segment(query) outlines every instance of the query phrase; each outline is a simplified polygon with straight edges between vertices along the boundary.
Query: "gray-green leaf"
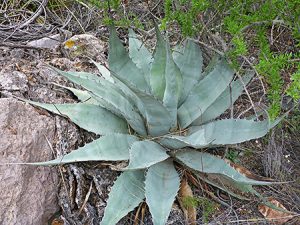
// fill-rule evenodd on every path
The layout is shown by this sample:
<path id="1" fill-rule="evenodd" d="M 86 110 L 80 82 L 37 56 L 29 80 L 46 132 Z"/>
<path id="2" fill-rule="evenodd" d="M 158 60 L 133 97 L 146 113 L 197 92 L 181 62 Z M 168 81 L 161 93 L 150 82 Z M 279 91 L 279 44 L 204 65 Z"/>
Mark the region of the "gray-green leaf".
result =
<path id="1" fill-rule="evenodd" d="M 69 163 L 89 161 L 114 161 L 129 160 L 129 148 L 134 142 L 139 141 L 137 137 L 131 135 L 121 134 L 112 134 L 110 135 L 103 136 L 86 145 L 75 150 L 57 159 L 45 162 L 31 163 L 27 163 L 25 164 L 38 165 L 44 166 L 55 165 Z"/>
<path id="2" fill-rule="evenodd" d="M 109 111 L 99 106 L 91 104 L 79 103 L 53 104 L 49 104 L 41 103 L 30 101 L 25 101 L 33 105 L 38 106 L 54 113 L 70 118 L 70 120 L 82 128 L 88 131 L 98 134 L 102 135 L 114 133 L 128 133 L 128 129 L 126 121 L 113 114 Z"/>
<path id="3" fill-rule="evenodd" d="M 182 83 L 182 75 L 179 69 L 175 63 L 174 62 L 169 48 L 169 44 L 167 42 L 166 47 L 166 63 L 165 74 L 166 84 L 163 101 L 164 106 L 167 108 L 170 114 L 172 120 L 171 127 L 175 130 L 177 127 L 177 108 L 179 99 L 181 95 Z"/>
<path id="4" fill-rule="evenodd" d="M 180 186 L 180 179 L 178 174 L 174 167 L 172 160 L 167 160 L 154 165 L 149 168 L 146 176 L 145 187 L 146 202 L 149 207 L 150 212 L 152 216 L 154 225 L 165 225 L 166 223 L 174 201 Z"/>
<path id="5" fill-rule="evenodd" d="M 146 140 L 144 141 L 139 141 L 134 143 L 130 149 L 130 160 L 127 169 L 141 169 L 149 167 L 170 157 L 169 156 L 168 154 L 167 154 L 165 149 L 160 145 L 155 142 Z"/>
<path id="6" fill-rule="evenodd" d="M 149 135 L 153 136 L 157 136 L 165 134 L 170 130 L 171 126 L 171 118 L 170 114 L 166 108 L 164 107 L 162 103 L 158 101 L 152 96 L 137 90 L 133 91 L 128 87 L 121 81 L 114 76 L 115 83 L 120 89 L 130 102 L 137 107 L 142 116 L 144 117 L 147 130 Z"/>
<path id="7" fill-rule="evenodd" d="M 151 65 L 153 61 L 152 55 L 145 46 L 137 37 L 136 33 L 131 29 L 129 29 L 129 55 L 134 63 L 141 69 L 143 70 L 145 77 L 146 82 L 147 80 L 148 85 L 150 85 L 150 73 Z"/>
<path id="8" fill-rule="evenodd" d="M 182 150 L 175 153 L 175 157 L 182 163 L 188 167 L 197 171 L 205 173 L 220 174 L 225 176 L 237 182 L 255 185 L 269 185 L 273 183 L 271 182 L 263 181 L 250 179 L 245 176 L 237 171 L 223 160 L 220 158 L 211 154 L 194 150 L 188 149 L 190 150 Z"/>
<path id="9" fill-rule="evenodd" d="M 115 76 L 127 85 L 133 88 L 138 89 L 146 93 L 150 93 L 150 89 L 145 79 L 145 75 L 144 75 L 142 70 L 137 67 L 133 62 L 129 56 L 126 50 L 118 37 L 116 32 L 114 28 L 111 28 L 110 31 L 111 32 L 109 40 L 109 55 L 108 59 L 109 63 L 109 68 L 111 72 Z"/>
<path id="10" fill-rule="evenodd" d="M 224 60 L 220 60 L 213 70 L 196 85 L 192 89 L 184 102 L 178 110 L 178 115 L 179 123 L 181 128 L 185 128 L 190 125 L 193 121 L 202 115 L 205 111 L 222 93 L 228 86 L 233 78 L 234 72 Z"/>
<path id="11" fill-rule="evenodd" d="M 183 87 L 180 100 L 179 105 L 183 102 L 190 92 L 194 85 L 198 83 L 198 82 L 201 78 L 201 74 L 203 63 L 202 53 L 199 47 L 196 43 L 191 40 L 188 40 L 185 45 L 185 48 L 178 48 L 173 51 L 173 57 L 175 62 L 179 68 L 183 76 L 182 75 L 183 83 Z"/>
<path id="12" fill-rule="evenodd" d="M 110 193 L 106 208 L 105 209 L 104 216 L 100 224 L 103 225 L 116 225 L 119 220 L 125 216 L 142 202 L 145 196 L 144 189 L 144 181 L 145 177 L 144 174 L 144 170 L 134 170 L 130 171 L 125 171 L 119 176 L 114 184 Z"/>
<path id="13" fill-rule="evenodd" d="M 254 75 L 254 72 L 250 72 L 244 76 L 242 80 L 244 81 L 239 80 L 239 79 L 233 82 L 232 81 L 231 88 L 227 87 L 225 91 L 204 111 L 202 115 L 195 120 L 192 124 L 193 126 L 200 125 L 201 125 L 207 122 L 216 118 L 226 111 L 238 98 L 242 93 L 244 89 L 244 87 L 243 82 L 246 86 L 247 85 Z"/>
<path id="14" fill-rule="evenodd" d="M 260 121 L 256 121 L 244 119 L 226 119 L 222 120 L 219 120 L 208 123 L 201 126 L 192 126 L 187 130 L 187 134 L 185 136 L 173 135 L 167 135 L 161 138 L 160 143 L 165 146 L 171 148 L 177 149 L 185 147 L 203 148 L 212 145 L 218 145 L 235 144 L 262 137 L 263 136 L 268 133 L 271 128 L 269 120 Z"/>
<path id="15" fill-rule="evenodd" d="M 102 105 L 107 109 L 117 115 L 125 118 L 129 125 L 137 132 L 142 135 L 146 135 L 147 134 L 143 119 L 140 115 L 136 110 L 134 105 L 124 95 L 124 94 L 116 84 L 103 79 L 99 77 L 99 80 L 92 80 L 87 78 L 83 78 L 75 75 L 73 73 L 56 70 L 61 74 L 67 78 L 71 81 L 83 87 L 89 91 L 91 96 L 98 101 L 100 105 Z"/>
<path id="16" fill-rule="evenodd" d="M 113 78 L 112 78 L 109 70 L 104 66 L 100 63 L 93 61 L 93 62 L 96 66 L 98 70 L 100 73 L 104 78 L 105 79 L 113 83 L 114 83 L 114 82 Z"/>
<path id="17" fill-rule="evenodd" d="M 160 32 L 158 27 L 156 25 L 156 33 L 157 41 L 154 56 L 154 60 L 152 64 L 151 71 L 150 79 L 150 83 L 153 95 L 160 100 L 163 100 L 166 84 L 165 72 L 166 64 L 166 44 Z"/>
<path id="18" fill-rule="evenodd" d="M 102 107 L 103 107 L 100 102 L 99 102 L 90 95 L 88 91 L 65 86 L 57 84 L 54 84 L 57 86 L 68 90 L 72 92 L 78 99 L 79 100 L 83 103 L 90 104 L 98 105 Z"/>

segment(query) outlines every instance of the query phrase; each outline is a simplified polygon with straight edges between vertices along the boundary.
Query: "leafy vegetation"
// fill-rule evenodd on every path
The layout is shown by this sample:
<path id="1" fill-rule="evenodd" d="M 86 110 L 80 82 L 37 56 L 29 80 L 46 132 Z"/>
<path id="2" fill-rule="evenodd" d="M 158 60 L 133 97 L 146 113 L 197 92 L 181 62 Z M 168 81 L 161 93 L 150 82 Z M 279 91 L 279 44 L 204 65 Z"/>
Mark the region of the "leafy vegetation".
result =
<path id="1" fill-rule="evenodd" d="M 95 7 L 101 10 L 102 15 L 103 17 L 102 22 L 103 24 L 108 26 L 109 25 L 115 24 L 116 26 L 128 28 L 128 27 L 133 26 L 137 28 L 143 28 L 143 25 L 136 14 L 132 12 L 125 12 L 123 7 L 121 5 L 121 1 L 119 0 L 104 1 L 94 0 L 77 0 L 85 4 L 87 4 Z M 116 17 L 112 18 L 112 12 L 113 10 L 116 16 Z"/>
<path id="2" fill-rule="evenodd" d="M 185 208 L 193 207 L 196 208 L 201 207 L 202 211 L 203 222 L 206 223 L 210 222 L 209 221 L 209 218 L 213 215 L 219 206 L 220 205 L 208 199 L 203 197 L 200 198 L 196 197 L 192 197 L 188 196 L 183 199 L 183 203 Z"/>
<path id="3" fill-rule="evenodd" d="M 109 69 L 100 64 L 95 63 L 103 77 L 84 72 L 66 72 L 53 68 L 61 75 L 84 88 L 85 90 L 67 88 L 77 96 L 81 103 L 63 104 L 46 104 L 28 101 L 32 104 L 43 108 L 60 115 L 65 116 L 84 129 L 102 136 L 90 143 L 60 158 L 46 162 L 30 163 L 34 165 L 54 165 L 84 161 L 118 161 L 129 160 L 128 166 L 123 168 L 123 172 L 116 181 L 110 193 L 105 212 L 101 225 L 113 225 L 136 207 L 145 199 L 153 219 L 154 225 L 162 225 L 166 224 L 171 208 L 180 186 L 180 177 L 177 168 L 183 167 L 193 173 L 217 176 L 219 181 L 224 181 L 231 186 L 231 190 L 221 187 L 225 191 L 238 197 L 233 191 L 252 194 L 262 199 L 260 195 L 253 189 L 252 185 L 269 185 L 273 183 L 268 179 L 244 173 L 232 164 L 210 153 L 209 149 L 213 147 L 239 143 L 264 136 L 275 124 L 266 119 L 261 121 L 248 119 L 217 119 L 243 92 L 243 83 L 247 84 L 255 74 L 250 71 L 240 80 L 233 80 L 235 72 L 228 64 L 224 58 L 216 59 L 209 69 L 203 71 L 202 54 L 198 45 L 190 40 L 186 41 L 185 46 L 177 46 L 175 51 L 171 51 L 168 41 L 161 34 L 156 27 L 157 41 L 156 48 L 153 56 L 137 37 L 133 30 L 129 30 L 129 54 L 119 39 L 113 27 L 111 33 L 109 41 Z M 208 218 L 214 207 L 206 201 L 201 201 L 202 207 L 206 209 L 203 218 Z M 203 179 L 213 185 L 220 187 L 219 183 L 207 176 Z"/>
<path id="4" fill-rule="evenodd" d="M 223 27 L 225 34 L 229 34 L 231 37 L 230 41 L 233 47 L 228 49 L 227 55 L 236 69 L 240 64 L 238 60 L 240 56 L 246 56 L 249 51 L 249 40 L 245 40 L 245 31 L 250 28 L 257 30 L 257 38 L 261 52 L 259 57 L 260 61 L 256 67 L 258 71 L 264 78 L 268 86 L 268 98 L 270 103 L 269 114 L 272 119 L 276 118 L 280 113 L 281 109 L 281 99 L 282 95 L 287 94 L 291 96 L 295 101 L 299 101 L 299 76 L 297 71 L 293 74 L 290 73 L 291 82 L 290 87 L 286 91 L 282 75 L 282 71 L 297 65 L 299 66 L 299 61 L 293 61 L 293 59 L 299 59 L 299 55 L 294 53 L 279 53 L 271 51 L 269 41 L 266 36 L 268 30 L 272 25 L 281 24 L 288 26 L 299 48 L 300 38 L 300 11 L 298 6 L 299 2 L 296 0 L 286 2 L 278 0 L 264 1 L 259 4 L 255 1 L 241 1 L 243 0 L 210 2 L 204 1 L 179 1 L 165 0 L 165 18 L 162 20 L 163 28 L 166 27 L 167 22 L 176 21 L 181 28 L 183 35 L 190 36 L 200 31 L 203 26 L 202 21 L 197 18 L 202 16 L 206 10 L 212 10 L 217 9 L 223 21 Z"/>

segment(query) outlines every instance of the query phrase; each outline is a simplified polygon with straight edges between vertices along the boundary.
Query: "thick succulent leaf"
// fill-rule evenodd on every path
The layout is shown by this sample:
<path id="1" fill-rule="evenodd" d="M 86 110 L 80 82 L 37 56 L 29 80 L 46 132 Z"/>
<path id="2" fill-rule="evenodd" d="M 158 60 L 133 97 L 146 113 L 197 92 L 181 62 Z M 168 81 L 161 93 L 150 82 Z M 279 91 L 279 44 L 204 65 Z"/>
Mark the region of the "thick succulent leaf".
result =
<path id="1" fill-rule="evenodd" d="M 204 68 L 204 71 L 203 71 L 201 76 L 202 78 L 206 77 L 209 73 L 211 73 L 218 63 L 220 63 L 221 59 L 222 61 L 223 59 L 222 57 L 218 55 L 214 55 L 210 60 L 208 65 Z"/>
<path id="2" fill-rule="evenodd" d="M 143 71 L 136 66 L 131 59 L 128 54 L 122 43 L 118 37 L 116 32 L 114 28 L 111 28 L 110 31 L 111 32 L 109 40 L 109 56 L 108 58 L 110 71 L 119 79 L 127 85 L 134 88 L 138 89 L 146 93 L 150 93 L 150 89 L 145 79 L 145 74 L 144 76 Z"/>
<path id="3" fill-rule="evenodd" d="M 149 207 L 150 212 L 152 216 L 154 225 L 165 225 L 166 223 L 174 201 L 180 186 L 180 179 L 178 174 L 174 167 L 172 160 L 167 160 L 154 165 L 149 168 L 146 176 L 145 187 L 146 202 Z"/>
<path id="4" fill-rule="evenodd" d="M 169 156 L 168 154 L 167 154 L 165 149 L 160 145 L 155 142 L 147 140 L 145 141 L 139 141 L 134 143 L 130 149 L 130 160 L 127 169 L 141 169 L 149 167 L 170 157 Z"/>
<path id="5" fill-rule="evenodd" d="M 166 81 L 165 74 L 167 56 L 166 49 L 166 44 L 160 32 L 158 27 L 156 25 L 156 33 L 157 41 L 154 56 L 154 60 L 152 64 L 151 71 L 150 79 L 150 83 L 153 95 L 159 100 L 163 100 L 166 85 Z"/>
<path id="6" fill-rule="evenodd" d="M 129 151 L 130 147 L 134 142 L 139 141 L 137 137 L 131 135 L 121 134 L 111 134 L 109 135 L 103 136 L 86 145 L 75 150 L 57 159 L 45 162 L 26 163 L 32 165 L 39 165 L 44 166 L 64 164 L 69 163 L 89 161 L 114 161 L 129 160 Z"/>
<path id="7" fill-rule="evenodd" d="M 111 191 L 110 191 L 108 200 L 107 205 L 104 212 L 104 216 L 100 224 L 103 225 L 115 225 L 121 219 L 125 216 L 142 202 L 145 196 L 144 187 L 144 178 L 145 180 L 144 170 L 134 170 L 130 171 L 126 171 L 121 174 L 117 179 L 113 186 Z"/>
<path id="8" fill-rule="evenodd" d="M 113 78 L 112 78 L 109 70 L 104 66 L 100 63 L 93 61 L 93 62 L 102 76 L 104 77 L 104 79 L 109 81 L 113 83 L 114 83 L 114 82 Z"/>
<path id="9" fill-rule="evenodd" d="M 107 81 L 102 81 L 102 85 L 98 85 L 94 88 L 90 86 L 94 84 L 86 82 L 83 86 L 90 90 L 93 94 L 93 96 L 95 95 L 97 100 L 101 99 L 107 103 L 106 107 L 110 110 L 117 114 L 121 114 L 132 128 L 141 135 L 147 135 L 147 133 L 143 118 L 141 116 L 136 109 L 136 108 L 131 99 L 126 98 L 126 95 L 119 89 L 117 85 Z"/>
<path id="10" fill-rule="evenodd" d="M 90 104 L 98 105 L 102 107 L 103 107 L 103 105 L 91 96 L 89 92 L 85 90 L 82 90 L 74 88 L 61 85 L 57 84 L 54 84 L 57 86 L 68 90 L 72 92 L 78 99 L 79 100 L 83 103 Z"/>
<path id="11" fill-rule="evenodd" d="M 201 74 L 203 63 L 202 53 L 199 47 L 196 43 L 191 40 L 188 40 L 185 45 L 185 48 L 177 49 L 173 52 L 173 57 L 175 62 L 179 68 L 183 76 L 182 77 L 183 81 L 183 85 L 181 97 L 179 102 L 179 106 L 183 102 L 190 92 L 194 85 L 198 83 L 198 82 L 201 78 Z"/>
<path id="12" fill-rule="evenodd" d="M 202 174 L 198 172 L 194 174 L 196 175 L 195 176 L 209 184 L 216 187 L 221 190 L 231 195 L 232 196 L 242 200 L 249 200 L 248 195 L 248 193 L 250 193 L 249 189 L 251 189 L 252 185 L 236 182 L 225 176 L 218 174 Z"/>
<path id="13" fill-rule="evenodd" d="M 26 101 L 33 105 L 38 106 L 52 112 L 57 114 L 68 117 L 69 119 L 80 127 L 88 131 L 93 132 L 97 134 L 104 135 L 114 133 L 128 133 L 127 122 L 113 114 L 109 111 L 99 106 L 95 105 L 82 103 L 68 104 L 48 104 L 35 102 L 31 101 Z"/>
<path id="14" fill-rule="evenodd" d="M 243 81 L 239 80 L 239 79 L 233 82 L 232 81 L 231 87 L 227 87 L 223 93 L 204 111 L 202 115 L 195 120 L 191 125 L 195 126 L 201 125 L 207 122 L 216 118 L 226 111 L 238 98 L 242 93 L 244 89 L 244 85 L 243 84 L 247 85 L 254 75 L 254 72 L 249 72 L 243 77 Z"/>
<path id="15" fill-rule="evenodd" d="M 197 84 L 193 88 L 184 102 L 178 110 L 178 115 L 179 123 L 181 128 L 185 128 L 190 125 L 193 121 L 202 115 L 205 111 L 222 93 L 228 86 L 233 78 L 234 72 L 228 65 L 225 60 L 220 60 L 212 71 Z"/>
<path id="16" fill-rule="evenodd" d="M 59 74 L 74 83 L 80 86 L 84 86 L 82 84 L 86 82 L 88 80 L 93 82 L 93 86 L 95 86 L 100 85 L 103 80 L 102 78 L 94 74 L 85 73 L 83 76 L 82 73 L 69 71 L 68 72 L 60 70 L 54 67 L 50 67 L 54 70 Z M 95 101 L 97 101 L 99 105 L 107 109 L 111 109 L 107 106 L 109 105 L 104 101 L 101 99 L 99 98 Z M 92 97 L 93 97 L 91 93 L 88 94 Z M 88 93 L 90 91 L 86 88 L 87 90 Z M 122 115 L 120 114 L 116 114 L 120 116 Z"/>
<path id="17" fill-rule="evenodd" d="M 177 127 L 177 108 L 179 99 L 181 95 L 182 85 L 182 75 L 179 69 L 175 63 L 174 63 L 168 43 L 167 42 L 166 49 L 166 63 L 165 74 L 166 84 L 163 101 L 164 106 L 167 108 L 170 114 L 172 121 L 171 127 L 175 130 Z"/>
<path id="18" fill-rule="evenodd" d="M 101 78 L 98 80 L 93 80 L 76 76 L 76 74 L 57 70 L 58 72 L 71 81 L 77 84 L 90 91 L 90 95 L 98 101 L 102 105 L 107 109 L 117 115 L 125 118 L 129 125 L 137 132 L 142 135 L 146 135 L 147 134 L 143 119 L 129 100 L 125 97 L 123 92 L 119 88 L 117 85 Z"/>
<path id="19" fill-rule="evenodd" d="M 172 120 L 171 122 L 172 118 L 170 115 L 169 111 L 164 107 L 162 103 L 153 98 L 152 96 L 141 93 L 137 95 L 139 96 L 139 97 L 142 101 L 145 108 L 146 121 L 146 125 L 148 132 L 149 135 L 154 136 L 159 136 L 168 133 L 171 128 Z"/>
<path id="20" fill-rule="evenodd" d="M 73 77 L 77 77 L 79 78 L 92 80 L 96 82 L 100 82 L 102 78 L 95 74 L 90 73 L 86 72 L 78 72 L 70 71 L 66 72 L 58 69 L 52 66 L 48 66 L 52 69 L 61 75 L 67 78 L 68 79 L 72 78 Z"/>
<path id="21" fill-rule="evenodd" d="M 227 119 L 223 120 L 220 120 L 209 123 L 202 126 L 194 126 L 190 127 L 189 132 L 192 134 L 197 133 L 199 130 L 202 134 L 202 130 L 205 129 L 204 135 L 206 140 L 208 140 L 213 145 L 218 145 L 235 144 L 255 139 L 262 137 L 267 134 L 270 129 L 270 123 L 268 119 L 261 121 L 254 121 L 243 119 Z"/>
<path id="22" fill-rule="evenodd" d="M 272 182 L 257 180 L 252 179 L 248 178 L 242 174 L 237 171 L 223 160 L 220 158 L 211 154 L 189 149 L 191 150 L 182 150 L 175 153 L 175 157 L 183 164 L 188 167 L 197 171 L 204 173 L 221 174 L 237 182 L 248 184 L 257 185 L 268 185 L 272 184 Z"/>
<path id="23" fill-rule="evenodd" d="M 240 119 L 225 119 L 223 120 L 219 120 L 208 123 L 201 126 L 191 126 L 187 131 L 186 136 L 171 135 L 165 136 L 161 138 L 160 143 L 165 146 L 171 148 L 177 149 L 189 146 L 196 148 L 201 148 L 206 147 L 210 145 L 218 145 L 235 144 L 239 143 L 253 139 L 259 138 L 267 134 L 271 127 L 270 126 L 269 120 L 259 121 L 257 122 L 252 120 Z"/>
<path id="24" fill-rule="evenodd" d="M 148 85 L 150 85 L 150 73 L 151 65 L 153 61 L 152 55 L 149 51 L 145 46 L 143 42 L 140 41 L 135 33 L 132 29 L 129 29 L 129 55 L 132 60 L 137 66 L 138 67 L 143 70 L 145 77 L 146 82 L 147 80 Z"/>
<path id="25" fill-rule="evenodd" d="M 128 87 L 124 83 L 118 79 L 114 77 L 115 83 L 121 90 L 123 93 L 132 104 L 136 106 L 143 117 L 144 117 L 148 134 L 152 136 L 157 136 L 165 134 L 170 130 L 171 126 L 171 119 L 170 114 L 166 108 L 164 107 L 162 103 L 158 101 L 152 96 L 137 90 L 133 91 Z"/>
<path id="26" fill-rule="evenodd" d="M 160 137 L 159 143 L 168 148 L 176 149 L 180 149 L 186 147 L 201 148 L 209 146 L 210 144 L 213 140 L 205 137 L 205 129 L 199 129 L 197 132 L 189 133 L 185 136 L 175 135 L 166 135 L 161 138 Z"/>
<path id="27" fill-rule="evenodd" d="M 49 67 L 51 68 L 60 75 L 75 83 L 79 85 L 81 85 L 81 81 L 84 80 L 90 80 L 96 83 L 95 84 L 96 86 L 98 82 L 99 84 L 103 79 L 97 75 L 85 72 L 78 72 L 68 71 L 68 72 L 60 70 L 54 67 Z"/>

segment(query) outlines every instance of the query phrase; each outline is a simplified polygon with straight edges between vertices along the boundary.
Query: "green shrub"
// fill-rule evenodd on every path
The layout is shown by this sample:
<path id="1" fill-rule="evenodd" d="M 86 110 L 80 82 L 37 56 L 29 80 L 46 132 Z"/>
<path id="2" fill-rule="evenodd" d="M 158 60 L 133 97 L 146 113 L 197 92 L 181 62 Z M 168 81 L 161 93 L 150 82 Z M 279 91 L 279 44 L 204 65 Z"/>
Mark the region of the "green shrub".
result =
<path id="1" fill-rule="evenodd" d="M 292 63 L 291 60 L 300 56 L 283 53 L 274 53 L 270 51 L 270 47 L 266 35 L 267 28 L 271 26 L 273 22 L 278 23 L 283 23 L 289 27 L 292 31 L 293 36 L 299 47 L 300 35 L 300 12 L 297 0 L 288 1 L 274 0 L 258 2 L 253 0 L 247 1 L 240 0 L 209 2 L 203 1 L 200 5 L 196 7 L 193 1 L 180 1 L 176 4 L 179 1 L 165 0 L 165 17 L 162 22 L 164 29 L 167 22 L 176 21 L 182 29 L 182 33 L 186 36 L 190 36 L 196 33 L 203 25 L 197 18 L 197 15 L 202 13 L 209 9 L 218 11 L 220 18 L 223 22 L 223 27 L 226 33 L 231 35 L 231 43 L 233 47 L 229 49 L 226 53 L 235 68 L 239 68 L 239 57 L 247 55 L 249 51 L 247 41 L 244 37 L 247 30 L 251 27 L 257 30 L 257 35 L 260 51 L 259 62 L 256 66 L 257 70 L 261 74 L 268 85 L 267 93 L 270 104 L 269 113 L 272 119 L 276 118 L 280 113 L 281 109 L 281 95 L 286 94 L 291 95 L 296 102 L 299 97 L 299 80 L 297 72 L 291 76 L 291 82 L 290 87 L 285 93 L 284 86 L 284 82 L 282 78 L 282 71 L 295 65 L 297 62 Z M 224 11 L 228 12 L 225 15 Z"/>
<path id="2" fill-rule="evenodd" d="M 202 25 L 197 21 L 197 17 L 207 9 L 210 5 L 209 1 L 203 0 L 205 1 L 191 0 L 183 0 L 177 1 L 169 0 L 165 0 L 164 3 L 164 9 L 165 15 L 163 19 L 162 18 L 162 23 L 161 27 L 162 29 L 166 29 L 168 23 L 171 22 L 176 22 L 180 25 L 182 33 L 185 36 L 191 36 L 201 29 Z"/>

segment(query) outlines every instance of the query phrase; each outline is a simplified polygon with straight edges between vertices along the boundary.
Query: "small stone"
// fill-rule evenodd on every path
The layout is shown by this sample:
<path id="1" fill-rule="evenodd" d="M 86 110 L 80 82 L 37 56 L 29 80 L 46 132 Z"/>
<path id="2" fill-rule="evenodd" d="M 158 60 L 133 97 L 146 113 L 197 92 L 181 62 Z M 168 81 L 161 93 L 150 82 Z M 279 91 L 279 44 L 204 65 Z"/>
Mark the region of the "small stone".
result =
<path id="1" fill-rule="evenodd" d="M 104 57 L 104 54 L 106 43 L 102 41 L 94 36 L 89 34 L 79 34 L 81 35 L 76 35 L 72 37 L 63 43 L 63 46 L 66 56 L 73 60 L 78 57 L 88 57 L 94 59 L 100 59 Z"/>
<path id="2" fill-rule="evenodd" d="M 26 44 L 29 46 L 40 48 L 54 49 L 58 47 L 60 44 L 61 37 L 60 34 L 55 34 L 57 35 L 51 35 L 53 36 L 43 38 L 36 40 L 31 41 Z"/>

